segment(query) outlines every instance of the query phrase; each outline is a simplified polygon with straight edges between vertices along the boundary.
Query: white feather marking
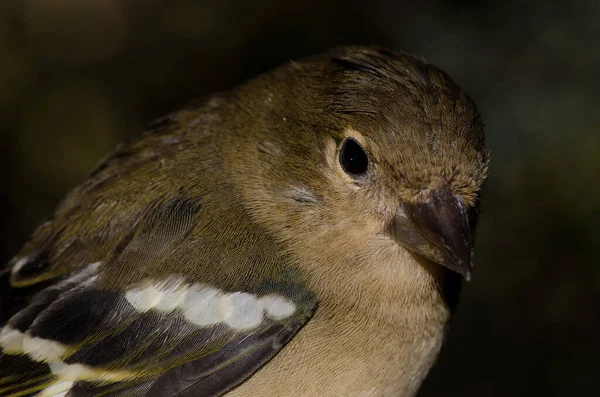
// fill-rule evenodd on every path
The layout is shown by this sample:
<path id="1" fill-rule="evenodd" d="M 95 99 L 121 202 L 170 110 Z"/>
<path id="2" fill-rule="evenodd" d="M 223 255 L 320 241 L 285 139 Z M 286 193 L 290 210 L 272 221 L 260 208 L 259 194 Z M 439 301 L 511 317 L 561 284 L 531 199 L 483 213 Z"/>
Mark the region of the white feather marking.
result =
<path id="1" fill-rule="evenodd" d="M 73 381 L 73 382 L 82 379 L 88 379 L 93 371 L 93 370 L 86 366 L 81 364 L 72 364 L 70 365 L 60 361 L 58 362 L 49 363 L 49 367 L 52 373 L 57 376 L 62 380 Z"/>
<path id="2" fill-rule="evenodd" d="M 28 263 L 29 259 L 28 257 L 22 257 L 16 261 L 11 270 L 11 273 L 14 275 L 18 273 L 24 265 Z"/>
<path id="3" fill-rule="evenodd" d="M 272 294 L 274 295 L 268 295 L 259 299 L 268 316 L 276 320 L 281 320 L 290 316 L 295 312 L 296 308 L 293 302 L 279 295 Z"/>
<path id="4" fill-rule="evenodd" d="M 230 327 L 239 330 L 245 330 L 257 327 L 263 321 L 263 309 L 258 299 L 254 295 L 243 292 L 236 292 L 231 294 L 227 295 L 226 305 L 226 311 L 227 315 L 224 321 Z"/>
<path id="5" fill-rule="evenodd" d="M 188 322 L 204 327 L 224 322 L 228 326 L 237 330 L 245 330 L 257 327 L 263 320 L 265 312 L 271 319 L 280 320 L 288 317 L 296 311 L 296 307 L 293 302 L 277 294 L 268 295 L 258 299 L 255 295 L 245 292 L 237 292 L 226 294 L 222 291 L 207 285 L 196 284 L 188 285 L 181 280 L 147 284 L 142 288 L 134 288 L 126 292 L 126 298 L 133 307 L 141 313 L 153 309 L 168 313 L 179 308 Z"/>
<path id="6" fill-rule="evenodd" d="M 33 361 L 44 362 L 52 362 L 60 360 L 65 354 L 67 350 L 67 347 L 61 343 L 50 340 L 37 337 L 32 337 L 26 334 L 25 334 L 22 342 L 23 348 L 23 352 L 28 355 Z"/>
<path id="7" fill-rule="evenodd" d="M 174 310 L 178 307 L 182 305 L 185 299 L 187 292 L 188 286 L 180 281 L 179 283 L 173 284 L 167 287 L 161 288 L 162 294 L 159 302 L 155 305 L 154 309 L 165 312 L 169 312 Z"/>
<path id="8" fill-rule="evenodd" d="M 136 288 L 126 291 L 126 297 L 127 301 L 138 311 L 143 313 L 155 307 L 159 303 L 162 298 L 162 291 L 153 285 L 142 288 Z"/>
<path id="9" fill-rule="evenodd" d="M 219 304 L 222 294 L 220 290 L 209 287 L 202 286 L 198 284 L 193 284 L 187 291 L 181 306 L 186 320 L 194 324 L 202 326 L 208 326 L 216 324 L 221 321 L 219 314 Z"/>
<path id="10" fill-rule="evenodd" d="M 232 302 L 231 301 L 230 294 L 221 294 L 217 303 L 216 304 L 217 316 L 220 322 L 225 321 L 231 314 L 233 310 Z"/>
<path id="11" fill-rule="evenodd" d="M 19 354 L 23 352 L 23 342 L 24 334 L 18 330 L 14 329 L 7 325 L 0 330 L 0 347 L 5 354 Z"/>
<path id="12" fill-rule="evenodd" d="M 54 384 L 42 390 L 36 397 L 64 397 L 70 390 L 74 383 L 73 381 L 61 381 Z"/>
<path id="13" fill-rule="evenodd" d="M 81 364 L 68 364 L 59 361 L 48 364 L 51 372 L 63 381 L 72 381 L 74 382 L 79 380 L 105 382 L 117 382 L 137 378 L 139 374 L 132 371 L 110 371 L 100 368 L 96 368 Z"/>
<path id="14" fill-rule="evenodd" d="M 102 264 L 102 263 L 100 260 L 99 262 L 95 262 L 88 265 L 86 267 L 84 270 L 85 274 L 97 273 L 98 269 Z"/>

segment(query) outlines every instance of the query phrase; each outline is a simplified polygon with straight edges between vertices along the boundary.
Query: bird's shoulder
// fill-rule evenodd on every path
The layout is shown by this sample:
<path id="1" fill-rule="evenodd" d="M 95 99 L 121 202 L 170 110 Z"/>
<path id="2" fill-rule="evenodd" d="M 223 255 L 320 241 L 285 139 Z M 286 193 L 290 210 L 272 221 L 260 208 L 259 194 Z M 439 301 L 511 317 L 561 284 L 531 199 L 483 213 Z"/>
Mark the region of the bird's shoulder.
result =
<path id="1" fill-rule="evenodd" d="M 2 316 L 0 376 L 12 389 L 1 396 L 43 389 L 50 395 L 70 389 L 70 396 L 129 393 L 144 395 L 215 395 L 238 384 L 277 353 L 309 319 L 316 308 L 316 299 L 300 278 L 294 265 L 275 238 L 254 223 L 235 186 L 229 181 L 221 159 L 218 114 L 205 105 L 175 113 L 159 121 L 144 137 L 119 148 L 61 202 L 52 217 L 36 230 L 31 239 L 0 275 L 4 287 L 0 296 Z M 20 385 L 24 379 L 37 381 Z"/>

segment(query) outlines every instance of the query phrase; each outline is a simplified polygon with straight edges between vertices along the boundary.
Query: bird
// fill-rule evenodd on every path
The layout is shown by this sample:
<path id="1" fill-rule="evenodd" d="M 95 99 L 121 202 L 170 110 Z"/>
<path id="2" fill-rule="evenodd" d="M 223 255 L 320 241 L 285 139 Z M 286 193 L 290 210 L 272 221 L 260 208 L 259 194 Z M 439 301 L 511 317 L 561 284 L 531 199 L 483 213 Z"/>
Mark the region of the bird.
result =
<path id="1" fill-rule="evenodd" d="M 229 90 L 190 104 L 155 121 L 138 138 L 120 146 L 62 200 L 0 274 L 0 396 L 161 396 L 414 396 L 438 356 L 464 281 L 471 277 L 477 220 L 489 159 L 481 116 L 472 99 L 444 72 L 419 57 L 377 46 L 346 46 L 292 61 Z"/>

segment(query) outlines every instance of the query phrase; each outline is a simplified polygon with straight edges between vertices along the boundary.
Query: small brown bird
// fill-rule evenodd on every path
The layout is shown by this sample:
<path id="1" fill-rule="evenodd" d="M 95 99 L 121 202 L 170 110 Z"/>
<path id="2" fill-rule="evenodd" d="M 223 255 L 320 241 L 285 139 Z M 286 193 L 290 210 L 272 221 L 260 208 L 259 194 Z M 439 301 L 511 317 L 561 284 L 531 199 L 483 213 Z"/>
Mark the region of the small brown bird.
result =
<path id="1" fill-rule="evenodd" d="M 184 109 L 160 120 L 140 139 L 119 149 L 63 200 L 50 220 L 40 226 L 22 250 L 0 274 L 0 396 L 318 396 L 413 396 L 436 358 L 457 299 L 462 277 L 469 279 L 480 188 L 486 174 L 488 158 L 480 116 L 470 98 L 442 71 L 413 57 L 380 48 L 347 47 L 288 64 L 202 104 Z"/>

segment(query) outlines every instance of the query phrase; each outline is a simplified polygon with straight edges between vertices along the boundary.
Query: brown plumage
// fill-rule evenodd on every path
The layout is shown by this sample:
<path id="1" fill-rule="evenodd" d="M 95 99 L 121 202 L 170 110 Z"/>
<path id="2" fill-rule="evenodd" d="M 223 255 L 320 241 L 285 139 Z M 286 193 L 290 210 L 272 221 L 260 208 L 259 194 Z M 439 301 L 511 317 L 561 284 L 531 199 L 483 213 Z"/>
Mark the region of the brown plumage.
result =
<path id="1" fill-rule="evenodd" d="M 227 392 L 231 396 L 282 395 L 333 396 L 411 396 L 415 393 L 437 355 L 460 288 L 461 276 L 469 277 L 479 191 L 485 177 L 488 157 L 484 142 L 483 127 L 474 104 L 445 73 L 413 57 L 379 48 L 347 47 L 285 65 L 229 92 L 163 118 L 142 138 L 119 149 L 61 203 L 51 220 L 42 225 L 4 273 L 11 287 L 0 293 L 0 304 L 6 321 L 2 362 L 8 368 L 29 355 L 27 343 L 8 349 L 8 334 L 54 340 L 68 348 L 58 358 L 39 360 L 20 380 L 49 373 L 38 362 L 83 363 L 99 373 L 119 374 L 119 386 L 106 395 L 115 395 L 124 390 L 139 396 L 212 395 Z M 211 328 L 208 336 L 184 322 L 193 317 L 180 306 L 159 319 L 143 317 L 157 310 L 135 311 L 126 292 L 163 280 L 166 284 L 214 286 L 226 293 L 245 292 L 261 297 L 278 293 L 295 304 L 295 314 L 248 330 Z M 69 336 L 53 318 L 54 309 L 76 292 L 63 286 L 53 299 L 34 294 L 70 279 L 91 263 L 100 263 L 81 290 L 93 295 L 95 306 L 111 301 L 120 317 L 96 310 L 86 318 L 97 326 Z M 121 349 L 102 364 L 79 352 L 113 334 L 116 342 L 139 347 L 139 356 L 149 348 L 140 329 L 120 341 L 124 329 L 139 320 L 165 332 L 147 337 L 147 342 L 174 346 L 167 357 L 138 363 Z M 38 390 L 69 380 L 69 396 L 107 394 L 106 377 L 70 379 L 50 365 L 50 380 L 40 380 Z M 259 349 L 253 363 L 244 362 L 240 340 L 272 341 Z M 233 351 L 209 366 L 208 375 L 189 363 L 205 363 L 211 353 Z M 2 377 L 13 373 L 0 371 L 0 397 L 20 389 L 2 389 Z M 26 309 L 37 321 L 26 323 Z M 14 298 L 25 290 L 29 300 Z M 180 375 L 190 369 L 193 381 Z M 359 173 L 348 172 L 353 165 Z"/>

